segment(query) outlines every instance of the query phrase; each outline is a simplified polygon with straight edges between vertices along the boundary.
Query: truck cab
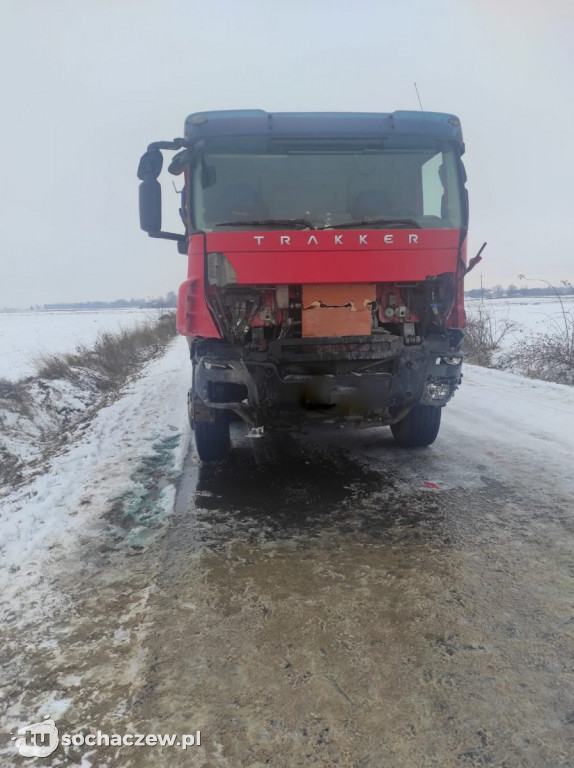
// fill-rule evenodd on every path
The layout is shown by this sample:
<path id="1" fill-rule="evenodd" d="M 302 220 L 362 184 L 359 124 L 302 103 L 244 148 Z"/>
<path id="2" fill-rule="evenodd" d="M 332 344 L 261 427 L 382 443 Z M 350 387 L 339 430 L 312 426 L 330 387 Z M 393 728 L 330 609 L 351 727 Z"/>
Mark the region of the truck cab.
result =
<path id="1" fill-rule="evenodd" d="M 174 239 L 188 258 L 187 278 L 179 288 L 177 330 L 188 338 L 192 365 L 189 411 L 201 460 L 222 460 L 230 450 L 229 420 L 236 415 L 253 427 L 294 429 L 312 423 L 390 426 L 397 443 L 408 448 L 430 445 L 438 434 L 442 410 L 461 382 L 464 274 L 467 270 L 466 246 L 468 207 L 463 160 L 464 146 L 459 119 L 450 114 L 400 111 L 392 113 L 269 113 L 259 110 L 194 113 L 186 119 L 183 139 L 150 144 L 140 163 L 140 225 L 150 236 Z M 157 179 L 162 167 L 162 150 L 176 150 L 168 171 L 183 177 L 182 234 L 161 231 L 161 189 Z"/>

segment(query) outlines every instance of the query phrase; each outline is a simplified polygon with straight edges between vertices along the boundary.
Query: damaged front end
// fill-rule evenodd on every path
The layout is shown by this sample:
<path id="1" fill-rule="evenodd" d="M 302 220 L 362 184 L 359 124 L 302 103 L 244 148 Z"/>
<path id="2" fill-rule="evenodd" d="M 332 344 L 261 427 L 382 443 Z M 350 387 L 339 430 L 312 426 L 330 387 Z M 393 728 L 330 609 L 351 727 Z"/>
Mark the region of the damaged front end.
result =
<path id="1" fill-rule="evenodd" d="M 361 424 L 391 424 L 400 420 L 415 404 L 445 406 L 460 383 L 462 358 L 459 349 L 463 332 L 446 326 L 456 296 L 453 276 L 447 275 L 420 283 L 296 285 L 242 287 L 233 282 L 233 270 L 220 257 L 208 260 L 209 303 L 223 338 L 193 341 L 194 390 L 208 408 L 232 410 L 253 426 L 280 426 L 315 421 Z"/>

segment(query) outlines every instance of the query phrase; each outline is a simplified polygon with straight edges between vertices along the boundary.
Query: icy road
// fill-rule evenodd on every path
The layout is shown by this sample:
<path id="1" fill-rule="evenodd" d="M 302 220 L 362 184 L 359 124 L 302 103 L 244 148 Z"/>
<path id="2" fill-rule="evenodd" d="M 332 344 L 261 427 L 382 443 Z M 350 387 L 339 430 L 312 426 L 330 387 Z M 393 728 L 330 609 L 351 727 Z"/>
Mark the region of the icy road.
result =
<path id="1" fill-rule="evenodd" d="M 113 405 L 101 411 L 89 431 L 31 487 L 2 501 L 3 577 L 1 766 L 24 766 L 9 732 L 51 716 L 62 734 L 175 734 L 175 746 L 60 746 L 41 765 L 58 766 L 281 768 L 310 765 L 349 768 L 409 768 L 469 766 L 556 768 L 574 764 L 574 390 L 467 366 L 464 384 L 444 413 L 442 430 L 434 447 L 409 452 L 395 447 L 387 429 L 251 439 L 238 432 L 232 459 L 224 466 L 199 466 L 185 428 L 186 359 L 179 342 Z M 180 736 L 200 730 L 201 744 L 182 749 Z"/>

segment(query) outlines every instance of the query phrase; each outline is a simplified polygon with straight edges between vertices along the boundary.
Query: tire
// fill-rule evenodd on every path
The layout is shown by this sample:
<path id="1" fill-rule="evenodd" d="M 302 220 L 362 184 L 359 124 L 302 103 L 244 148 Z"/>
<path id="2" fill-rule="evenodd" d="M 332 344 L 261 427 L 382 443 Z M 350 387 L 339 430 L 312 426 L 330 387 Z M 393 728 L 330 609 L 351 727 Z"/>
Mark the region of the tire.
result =
<path id="1" fill-rule="evenodd" d="M 433 443 L 438 435 L 441 419 L 441 407 L 425 405 L 417 405 L 411 409 L 401 421 L 391 425 L 391 430 L 396 442 L 403 447 L 425 447 Z"/>
<path id="2" fill-rule="evenodd" d="M 193 390 L 189 388 L 187 396 L 187 406 L 188 418 L 190 426 L 193 431 L 194 428 L 194 417 L 193 410 L 194 412 L 193 395 Z"/>
<path id="3" fill-rule="evenodd" d="M 230 435 L 230 428 L 228 414 L 224 411 L 217 409 L 212 409 L 214 413 L 214 421 L 194 421 L 194 433 L 196 448 L 200 458 L 203 462 L 224 460 L 228 457 L 231 448 Z"/>
<path id="4" fill-rule="evenodd" d="M 206 406 L 201 399 L 194 396 L 195 386 L 195 361 L 192 360 L 192 386 L 187 395 L 187 404 L 189 421 L 194 434 L 196 449 L 202 462 L 226 460 L 231 450 L 229 413 L 220 409 L 211 409 Z M 206 417 L 214 419 L 208 421 Z"/>

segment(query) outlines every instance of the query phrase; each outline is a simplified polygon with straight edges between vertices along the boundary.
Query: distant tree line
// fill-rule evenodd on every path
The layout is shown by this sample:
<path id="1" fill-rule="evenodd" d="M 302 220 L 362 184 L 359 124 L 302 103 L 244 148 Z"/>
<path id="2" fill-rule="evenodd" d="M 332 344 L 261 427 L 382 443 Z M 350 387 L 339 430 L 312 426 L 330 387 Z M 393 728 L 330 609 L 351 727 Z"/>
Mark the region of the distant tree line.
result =
<path id="1" fill-rule="evenodd" d="M 101 301 L 76 302 L 72 303 L 59 303 L 36 305 L 30 307 L 31 310 L 76 310 L 138 308 L 175 308 L 177 303 L 177 296 L 173 291 L 166 294 L 166 296 L 150 299 L 119 299 L 107 302 Z"/>
<path id="2" fill-rule="evenodd" d="M 525 287 L 521 287 L 511 284 L 505 289 L 501 285 L 497 285 L 492 288 L 474 289 L 465 291 L 465 296 L 472 298 L 490 298 L 494 299 L 499 298 L 522 297 L 543 297 L 560 295 L 561 296 L 574 295 L 574 286 L 567 284 L 561 286 Z"/>

